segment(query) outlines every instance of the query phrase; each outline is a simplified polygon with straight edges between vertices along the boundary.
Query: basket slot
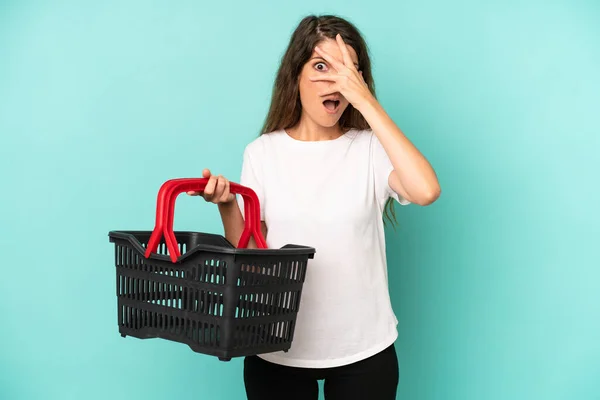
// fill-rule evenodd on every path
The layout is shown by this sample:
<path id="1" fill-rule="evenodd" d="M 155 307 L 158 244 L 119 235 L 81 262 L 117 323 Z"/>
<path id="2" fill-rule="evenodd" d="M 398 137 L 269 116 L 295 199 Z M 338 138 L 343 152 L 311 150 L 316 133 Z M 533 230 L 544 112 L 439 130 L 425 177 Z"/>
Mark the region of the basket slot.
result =
<path id="1" fill-rule="evenodd" d="M 249 348 L 267 344 L 271 344 L 271 345 L 290 341 L 291 325 L 290 321 L 283 321 L 279 322 L 260 323 L 250 324 L 242 324 L 237 327 L 234 343 L 234 348 Z"/>
<path id="2" fill-rule="evenodd" d="M 155 312 L 125 305 L 120 309 L 121 318 L 120 320 L 122 325 L 130 329 L 138 330 L 144 328 L 152 328 L 178 336 L 185 336 L 200 344 L 205 344 L 216 345 L 218 341 L 218 325 L 207 323 L 202 324 L 194 321 L 191 321 L 184 317 L 176 316 L 170 316 L 164 313 Z M 203 327 L 204 333 L 198 328 Z"/>
<path id="3" fill-rule="evenodd" d="M 247 331 L 246 340 L 244 344 L 244 347 L 248 347 L 252 346 L 256 343 L 256 339 L 258 335 L 258 326 L 254 325 L 249 325 Z"/>
<path id="4" fill-rule="evenodd" d="M 119 275 L 119 290 L 118 295 L 128 299 L 156 304 L 168 307 L 182 308 L 186 294 L 183 286 L 166 284 L 159 282 L 150 281 L 143 279 L 130 277 L 125 275 Z"/>
<path id="5" fill-rule="evenodd" d="M 251 340 L 250 339 L 250 344 L 251 346 L 255 346 L 261 342 L 263 341 L 261 339 L 260 341 L 260 336 L 263 332 L 264 331 L 263 324 L 257 324 L 259 325 L 252 326 L 253 335 L 250 336 Z"/>
<path id="6" fill-rule="evenodd" d="M 193 268 L 194 279 L 193 279 L 197 281 L 210 283 L 215 284 L 223 285 L 226 283 L 227 263 L 223 260 L 214 258 L 205 259 Z"/>
<path id="7" fill-rule="evenodd" d="M 272 264 L 250 263 L 245 263 L 241 264 L 241 269 L 237 284 L 239 286 L 256 286 L 270 284 L 286 284 L 299 282 L 303 282 L 305 278 L 306 266 L 306 262 L 298 261 L 289 261 Z"/>
<path id="8" fill-rule="evenodd" d="M 220 340 L 220 329 L 219 325 L 208 323 L 204 323 L 200 322 L 194 324 L 197 331 L 197 339 L 196 343 L 200 345 L 214 347 L 218 347 Z"/>
<path id="9" fill-rule="evenodd" d="M 214 316 L 223 316 L 223 297 L 222 293 L 206 290 L 201 292 L 202 301 L 199 307 L 200 307 L 199 312 L 203 314 Z"/>
<path id="10" fill-rule="evenodd" d="M 171 282 L 162 282 L 155 279 L 146 279 L 128 275 L 125 271 L 117 276 L 117 296 L 135 301 L 153 304 L 168 308 L 174 308 L 212 316 L 223 316 L 224 310 L 224 299 L 223 292 L 219 290 L 209 289 L 202 289 L 190 287 L 184 284 L 175 284 Z M 168 276 L 177 274 L 169 272 Z M 242 310 L 247 309 L 243 305 Z"/>
<path id="11" fill-rule="evenodd" d="M 170 268 L 159 266 L 149 263 L 138 254 L 132 256 L 128 256 L 126 247 L 121 253 L 121 248 L 117 248 L 116 262 L 118 267 L 146 272 L 159 275 L 191 280 L 199 282 L 204 282 L 218 285 L 222 285 L 226 284 L 227 267 L 227 262 L 223 260 L 214 258 L 204 260 L 203 262 L 199 263 L 188 269 Z"/>
<path id="12" fill-rule="evenodd" d="M 244 293 L 239 296 L 235 317 L 241 319 L 271 315 L 275 316 L 289 314 L 297 312 L 297 301 L 298 291 L 283 291 L 274 293 Z"/>

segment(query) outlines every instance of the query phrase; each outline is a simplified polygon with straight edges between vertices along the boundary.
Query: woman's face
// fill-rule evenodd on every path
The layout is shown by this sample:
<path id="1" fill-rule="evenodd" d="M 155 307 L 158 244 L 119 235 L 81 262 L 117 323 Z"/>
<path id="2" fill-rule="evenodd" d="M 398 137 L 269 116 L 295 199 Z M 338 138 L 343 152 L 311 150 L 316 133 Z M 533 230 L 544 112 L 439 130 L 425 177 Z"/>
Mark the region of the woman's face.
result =
<path id="1" fill-rule="evenodd" d="M 347 100 L 338 92 L 330 92 L 328 89 L 335 83 L 331 81 L 310 81 L 308 77 L 317 76 L 328 73 L 335 74 L 338 72 L 331 66 L 313 50 L 312 55 L 301 71 L 299 78 L 299 90 L 301 103 L 303 108 L 302 112 L 320 126 L 327 127 L 331 127 L 335 125 L 349 104 Z M 335 40 L 331 39 L 326 39 L 317 45 L 343 64 L 343 57 L 339 46 Z M 351 47 L 346 45 L 353 62 L 358 69 L 358 59 L 355 50 Z M 319 96 L 324 91 L 325 95 Z"/>

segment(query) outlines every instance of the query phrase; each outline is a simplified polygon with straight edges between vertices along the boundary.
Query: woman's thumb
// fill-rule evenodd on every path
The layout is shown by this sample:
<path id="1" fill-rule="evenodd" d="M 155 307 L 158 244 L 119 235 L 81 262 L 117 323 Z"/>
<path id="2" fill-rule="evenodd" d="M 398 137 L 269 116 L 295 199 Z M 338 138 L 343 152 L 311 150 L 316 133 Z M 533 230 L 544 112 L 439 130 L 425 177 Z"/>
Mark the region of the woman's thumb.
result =
<path id="1" fill-rule="evenodd" d="M 202 174 L 203 176 L 203 178 L 209 178 L 211 175 L 211 173 L 209 169 L 204 169 Z"/>

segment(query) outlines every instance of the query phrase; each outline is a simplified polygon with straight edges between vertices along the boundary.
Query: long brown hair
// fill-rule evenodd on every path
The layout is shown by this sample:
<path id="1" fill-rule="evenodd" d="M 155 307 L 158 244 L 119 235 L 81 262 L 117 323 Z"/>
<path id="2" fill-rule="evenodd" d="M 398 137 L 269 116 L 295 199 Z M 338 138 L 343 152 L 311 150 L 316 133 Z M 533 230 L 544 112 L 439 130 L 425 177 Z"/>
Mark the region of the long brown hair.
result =
<path id="1" fill-rule="evenodd" d="M 372 94 L 376 96 L 369 55 L 368 47 L 359 30 L 351 23 L 340 17 L 332 15 L 319 16 L 311 15 L 303 18 L 291 36 L 288 46 L 282 58 L 276 77 L 273 88 L 270 107 L 260 134 L 267 134 L 277 130 L 292 128 L 300 121 L 302 109 L 300 99 L 298 78 L 304 66 L 309 60 L 316 45 L 327 38 L 335 40 L 335 36 L 339 33 L 346 44 L 352 47 L 356 52 L 359 65 L 358 70 L 362 71 L 363 78 Z M 359 111 L 349 104 L 339 120 L 339 126 L 344 133 L 351 129 L 365 130 L 371 128 Z M 392 223 L 396 221 L 393 199 L 389 198 L 386 204 L 384 214 Z"/>

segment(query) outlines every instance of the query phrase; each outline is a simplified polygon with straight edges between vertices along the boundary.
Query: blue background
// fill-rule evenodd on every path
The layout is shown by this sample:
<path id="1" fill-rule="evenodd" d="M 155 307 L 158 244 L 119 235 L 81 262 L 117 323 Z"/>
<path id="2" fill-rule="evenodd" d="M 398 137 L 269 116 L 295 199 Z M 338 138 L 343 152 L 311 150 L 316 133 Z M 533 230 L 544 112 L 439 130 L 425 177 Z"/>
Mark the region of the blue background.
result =
<path id="1" fill-rule="evenodd" d="M 116 1 L 90 2 L 67 0 L 50 2 L 0 1 L 0 161 L 1 165 L 0 390 L 1 399 L 244 399 L 241 358 L 228 363 L 192 352 L 188 347 L 162 340 L 123 339 L 118 335 L 113 250 L 107 235 L 110 229 L 153 229 L 156 194 L 161 183 L 173 177 L 199 176 L 204 167 L 238 180 L 243 147 L 257 136 L 266 113 L 274 75 L 292 30 L 305 14 L 334 13 L 349 19 L 361 29 L 371 49 L 379 98 L 385 109 L 436 168 L 443 190 L 442 197 L 431 207 L 397 207 L 400 228 L 387 230 L 390 288 L 401 334 L 396 344 L 400 361 L 399 400 L 600 400 L 600 299 L 598 190 L 600 105 L 600 4 L 595 1 L 385 1 L 219 2 Z M 179 197 L 175 228 L 223 233 L 217 209 L 197 198 Z"/>

